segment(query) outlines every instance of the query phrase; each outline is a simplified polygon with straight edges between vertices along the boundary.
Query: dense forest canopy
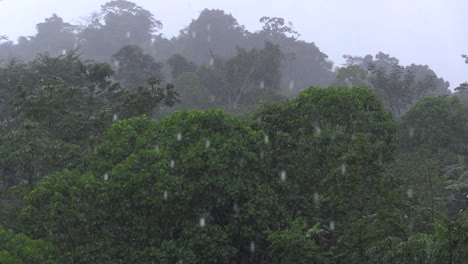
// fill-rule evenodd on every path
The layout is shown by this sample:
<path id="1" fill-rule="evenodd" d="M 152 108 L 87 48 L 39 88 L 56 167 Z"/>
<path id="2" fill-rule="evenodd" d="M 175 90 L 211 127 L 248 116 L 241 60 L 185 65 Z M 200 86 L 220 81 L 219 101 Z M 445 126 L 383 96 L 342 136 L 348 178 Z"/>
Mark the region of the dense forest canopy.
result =
<path id="1" fill-rule="evenodd" d="M 398 59 L 382 52 L 363 56 L 345 55 L 346 63 L 339 68 L 312 42 L 302 41 L 293 24 L 279 17 L 261 17 L 262 29 L 251 33 L 230 14 L 218 9 L 206 9 L 174 38 L 169 39 L 158 33 L 164 24 L 149 11 L 131 1 L 115 0 L 107 3 L 84 24 L 76 25 L 65 22 L 57 13 L 36 25 L 37 35 L 21 37 L 15 42 L 0 36 L 0 263 L 464 263 L 468 256 L 468 83 L 462 84 L 452 93 L 447 82 L 426 65 L 402 65 Z"/>

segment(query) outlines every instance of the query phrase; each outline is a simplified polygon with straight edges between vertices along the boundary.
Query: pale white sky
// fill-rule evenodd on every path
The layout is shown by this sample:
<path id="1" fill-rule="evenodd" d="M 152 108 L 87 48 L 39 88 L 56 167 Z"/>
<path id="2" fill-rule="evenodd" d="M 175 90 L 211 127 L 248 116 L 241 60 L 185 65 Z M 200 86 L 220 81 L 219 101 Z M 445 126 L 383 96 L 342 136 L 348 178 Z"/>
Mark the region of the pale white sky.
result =
<path id="1" fill-rule="evenodd" d="M 174 36 L 205 8 L 215 8 L 222 9 L 231 14 L 251 32 L 260 29 L 259 19 L 263 16 L 273 16 L 282 17 L 294 23 L 295 28 L 301 35 L 301 39 L 313 42 L 339 66 L 343 63 L 342 55 L 347 54 L 361 56 L 368 54 L 374 55 L 380 51 L 390 54 L 399 59 L 402 64 L 414 63 L 428 65 L 439 75 L 450 82 L 452 91 L 461 82 L 468 81 L 468 64 L 464 64 L 461 54 L 468 54 L 468 0 L 462 0 L 293 0 L 172 0 L 168 1 L 158 0 L 133 0 L 139 5 L 152 12 L 164 25 L 162 33 L 167 36 Z M 99 9 L 107 0 L 0 0 L 0 35 L 6 35 L 15 40 L 20 35 L 35 35 L 35 25 L 54 12 L 69 22 L 75 22 Z"/>

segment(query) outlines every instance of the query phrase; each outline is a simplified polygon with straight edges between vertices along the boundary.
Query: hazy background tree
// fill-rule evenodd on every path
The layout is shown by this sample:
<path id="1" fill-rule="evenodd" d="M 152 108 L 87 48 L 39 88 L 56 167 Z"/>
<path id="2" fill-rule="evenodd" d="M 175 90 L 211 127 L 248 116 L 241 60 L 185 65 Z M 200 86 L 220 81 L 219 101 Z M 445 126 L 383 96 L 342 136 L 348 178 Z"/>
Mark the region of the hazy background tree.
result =
<path id="1" fill-rule="evenodd" d="M 403 66 L 399 64 L 399 60 L 385 53 L 379 52 L 375 57 L 371 55 L 367 55 L 363 57 L 345 55 L 346 63 L 344 67 L 338 69 L 338 74 L 333 84 L 348 86 L 369 86 L 383 101 L 386 108 L 393 113 L 394 118 L 398 119 L 415 104 L 426 96 L 431 95 L 448 95 L 452 92 L 448 89 L 449 83 L 440 78 L 427 66 L 412 64 L 408 66 Z M 357 67 L 362 68 L 359 71 Z"/>
<path id="2" fill-rule="evenodd" d="M 129 45 L 123 47 L 112 56 L 112 61 L 116 70 L 115 79 L 121 82 L 126 87 L 130 89 L 134 89 L 140 86 L 146 86 L 148 79 L 153 77 L 160 81 L 164 79 L 161 71 L 162 67 L 162 64 L 156 62 L 153 57 L 145 53 L 139 46 L 133 45 Z"/>
<path id="3" fill-rule="evenodd" d="M 152 41 L 153 35 L 158 29 L 162 28 L 162 23 L 154 18 L 152 13 L 130 1 L 122 0 L 111 1 L 101 6 L 100 12 L 92 14 L 87 24 L 79 34 L 79 43 L 86 58 L 90 58 L 104 62 L 109 62 L 112 55 L 125 45 L 137 45 L 143 47 L 148 47 Z"/>

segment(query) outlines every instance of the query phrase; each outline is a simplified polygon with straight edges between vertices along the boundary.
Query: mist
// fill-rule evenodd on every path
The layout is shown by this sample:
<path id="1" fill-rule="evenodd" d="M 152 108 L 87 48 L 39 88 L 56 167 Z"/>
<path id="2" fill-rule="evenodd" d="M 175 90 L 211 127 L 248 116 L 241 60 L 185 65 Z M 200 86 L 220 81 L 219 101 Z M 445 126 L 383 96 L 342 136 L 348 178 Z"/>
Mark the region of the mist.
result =
<path id="1" fill-rule="evenodd" d="M 70 2 L 0 0 L 0 212 L 0 263 L 275 263 L 465 263 L 468 256 L 468 77 L 466 2 L 458 1 L 309 1 L 166 1 L 162 2 L 118 0 Z"/>

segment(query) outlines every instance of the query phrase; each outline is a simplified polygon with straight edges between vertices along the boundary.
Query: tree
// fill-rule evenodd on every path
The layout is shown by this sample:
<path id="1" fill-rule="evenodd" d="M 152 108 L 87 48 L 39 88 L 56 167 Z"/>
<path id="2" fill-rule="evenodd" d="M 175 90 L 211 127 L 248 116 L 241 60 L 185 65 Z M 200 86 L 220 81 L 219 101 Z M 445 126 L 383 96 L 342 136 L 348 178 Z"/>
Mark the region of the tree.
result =
<path id="1" fill-rule="evenodd" d="M 368 55 L 364 57 L 355 57 L 347 55 L 343 56 L 347 60 L 346 67 L 359 67 L 368 74 L 370 87 L 383 101 L 386 108 L 393 113 L 394 118 L 398 119 L 415 104 L 424 97 L 430 95 L 447 95 L 451 94 L 448 83 L 441 78 L 438 78 L 436 74 L 427 66 L 418 65 L 412 64 L 408 66 L 403 66 L 399 64 L 399 60 L 385 53 L 379 52 L 376 56 Z"/>
<path id="2" fill-rule="evenodd" d="M 139 45 L 151 40 L 151 34 L 157 32 L 157 30 L 162 28 L 162 23 L 154 18 L 153 14 L 132 2 L 124 0 L 115 0 L 106 3 L 101 8 L 101 15 L 104 19 L 105 25 L 108 30 L 115 30 L 126 34 L 119 34 L 121 37 L 126 36 L 129 31 L 130 33 L 129 37 Z"/>
<path id="3" fill-rule="evenodd" d="M 248 36 L 246 48 L 259 48 L 267 41 L 279 46 L 282 52 L 285 56 L 281 69 L 282 82 L 281 83 L 282 93 L 291 97 L 295 96 L 301 91 L 310 86 L 328 86 L 334 77 L 332 72 L 333 64 L 323 52 L 313 43 L 306 42 L 298 39 L 300 34 L 295 31 L 291 22 L 286 22 L 283 18 L 273 17 L 264 17 L 259 20 L 264 24 L 263 29 Z"/>
<path id="4" fill-rule="evenodd" d="M 163 263 L 188 262 L 204 262 L 271 263 L 265 235 L 265 230 L 276 230 L 283 225 L 286 216 L 280 195 L 271 189 L 271 182 L 280 182 L 259 155 L 269 147 L 263 142 L 263 133 L 254 130 L 244 121 L 232 118 L 220 111 L 210 110 L 205 112 L 193 111 L 181 111 L 156 123 L 144 118 L 133 118 L 116 123 L 106 134 L 107 139 L 90 159 L 89 170 L 84 174 L 65 171 L 54 175 L 39 183 L 26 199 L 27 204 L 21 218 L 25 230 L 34 237 L 41 237 L 55 241 L 62 253 L 70 251 L 75 261 L 125 263 L 154 261 Z"/>
<path id="5" fill-rule="evenodd" d="M 196 72 L 197 70 L 197 66 L 193 62 L 189 62 L 186 58 L 179 54 L 174 54 L 167 60 L 167 64 L 171 67 L 171 75 L 173 79 L 175 79 L 180 75 L 183 73 L 190 72 Z"/>
<path id="6" fill-rule="evenodd" d="M 301 35 L 293 29 L 293 24 L 290 22 L 286 23 L 284 19 L 283 18 L 273 17 L 261 17 L 260 22 L 264 24 L 262 28 L 262 33 L 268 35 L 273 36 L 273 35 L 277 36 L 282 35 L 289 35 L 290 38 L 296 39 Z"/>
<path id="7" fill-rule="evenodd" d="M 5 38 L 2 44 L 0 44 L 0 58 L 7 59 L 17 59 L 25 61 L 30 61 L 34 59 L 38 53 L 47 53 L 53 56 L 63 55 L 77 48 L 76 34 L 77 26 L 64 22 L 63 19 L 56 14 L 54 14 L 50 17 L 45 19 L 45 21 L 36 25 L 37 33 L 33 36 L 26 37 L 22 36 L 18 38 L 18 43 L 14 44 Z"/>
<path id="8" fill-rule="evenodd" d="M 337 74 L 335 80 L 331 84 L 332 87 L 350 87 L 348 88 L 357 87 L 370 87 L 369 78 L 368 73 L 364 70 L 358 65 L 350 65 L 337 69 Z"/>
<path id="9" fill-rule="evenodd" d="M 230 14 L 226 14 L 224 11 L 216 9 L 204 9 L 196 20 L 192 20 L 189 26 L 180 31 L 180 35 L 176 38 L 176 44 L 178 52 L 189 60 L 199 64 L 208 64 L 211 59 L 213 54 L 220 56 L 225 60 L 236 54 L 236 45 L 241 45 L 245 37 L 246 31 L 244 27 L 238 24 L 237 20 Z"/>
<path id="10" fill-rule="evenodd" d="M 228 89 L 225 96 L 229 108 L 237 108 L 238 105 L 247 100 L 248 96 L 254 94 L 256 90 L 263 89 L 267 90 L 267 93 L 274 93 L 279 91 L 281 78 L 280 71 L 281 62 L 282 58 L 282 54 L 279 47 L 268 42 L 266 42 L 265 47 L 261 50 L 252 49 L 249 53 L 245 50 L 238 48 L 238 55 L 226 62 L 226 78 Z M 249 103 L 256 103 L 254 100 Z"/>
<path id="11" fill-rule="evenodd" d="M 114 121 L 120 118 L 152 114 L 158 106 L 173 106 L 178 99 L 172 83 L 161 87 L 158 81 L 154 78 L 147 84 L 151 87 L 141 87 L 137 90 L 122 89 L 120 85 L 110 80 L 114 70 L 109 65 L 104 63 L 82 62 L 75 52 L 55 57 L 40 54 L 36 60 L 26 64 L 20 64 L 13 62 L 0 73 L 9 78 L 4 81 L 5 89 L 4 120 L 0 137 L 1 176 L 4 189 L 25 182 L 31 185 L 36 181 L 57 170 L 68 168 L 82 169 L 84 165 L 82 159 L 88 152 L 93 152 L 95 147 L 102 139 L 104 130 Z"/>
<path id="12" fill-rule="evenodd" d="M 467 128 L 467 108 L 461 104 L 457 97 L 441 96 L 437 97 L 427 97 L 414 106 L 402 119 L 401 124 L 401 146 L 403 150 L 414 150 L 418 148 L 428 148 L 434 151 L 439 152 L 445 149 L 462 155 L 468 156 L 468 151 L 465 146 L 468 139 L 465 132 Z"/>
<path id="13" fill-rule="evenodd" d="M 39 240 L 34 240 L 22 234 L 16 234 L 11 230 L 5 229 L 0 226 L 0 263 L 4 263 L 19 264 L 28 263 L 49 264 L 56 263 L 54 257 L 54 247 L 49 243 Z"/>
<path id="14" fill-rule="evenodd" d="M 14 52 L 13 52 L 15 47 L 13 41 L 9 40 L 9 38 L 8 37 L 4 35 L 0 35 L 0 63 L 4 63 L 4 61 L 10 61 L 14 56 Z"/>
<path id="15" fill-rule="evenodd" d="M 459 97 L 464 104 L 465 102 L 465 105 L 468 105 L 468 82 L 466 82 L 461 84 L 460 85 L 460 86 L 456 88 L 454 90 L 458 92 L 456 93 Z M 466 55 L 462 55 L 462 58 L 464 58 L 466 63 L 468 64 L 468 56 Z"/>
<path id="16" fill-rule="evenodd" d="M 94 59 L 103 62 L 109 62 L 112 55 L 124 46 L 131 45 L 136 45 L 146 47 L 151 45 L 152 35 L 162 28 L 162 23 L 154 18 L 153 14 L 132 2 L 124 0 L 113 0 L 101 6 L 101 11 L 91 17 L 87 25 L 80 33 L 79 37 L 82 48 L 86 57 Z"/>
<path id="17" fill-rule="evenodd" d="M 191 109 L 196 108 L 201 109 L 205 109 L 212 104 L 210 99 L 210 95 L 208 90 L 203 84 L 196 74 L 188 72 L 186 72 L 179 75 L 174 84 L 176 90 L 182 103 L 181 108 Z"/>
<path id="18" fill-rule="evenodd" d="M 115 78 L 123 83 L 127 87 L 134 89 L 140 86 L 145 86 L 149 78 L 153 77 L 162 82 L 163 77 L 161 71 L 162 65 L 158 63 L 149 55 L 144 53 L 142 49 L 139 46 L 131 45 L 122 47 L 119 51 L 112 56 L 112 60 L 117 69 L 116 70 Z"/>
<path id="19" fill-rule="evenodd" d="M 277 232 L 269 232 L 268 241 L 271 242 L 272 253 L 274 253 L 279 263 L 328 263 L 331 256 L 329 253 L 323 253 L 322 246 L 328 246 L 322 244 L 331 243 L 332 242 L 329 230 L 320 228 L 320 224 L 317 224 L 308 230 L 307 224 L 302 218 L 298 218 L 293 221 L 288 229 Z"/>
<path id="20" fill-rule="evenodd" d="M 426 97 L 414 106 L 402 119 L 400 125 L 400 151 L 392 168 L 392 173 L 402 175 L 408 192 L 410 194 L 408 198 L 413 206 L 410 210 L 409 217 L 413 225 L 418 228 L 413 232 L 433 233 L 435 224 L 439 217 L 440 212 L 452 214 L 464 208 L 463 200 L 455 201 L 463 196 L 464 184 L 463 173 L 459 170 L 466 165 L 466 157 L 468 156 L 467 137 L 465 132 L 467 128 L 467 108 L 461 104 L 457 97 L 440 96 L 438 97 Z"/>
<path id="21" fill-rule="evenodd" d="M 38 180 L 56 170 L 70 166 L 79 166 L 79 147 L 75 145 L 51 138 L 46 131 L 42 130 L 39 124 L 26 120 L 18 127 L 13 129 L 2 131 L 0 140 L 1 144 L 0 149 L 0 161 L 2 162 L 1 171 L 2 189 L 6 189 L 13 186 L 17 186 L 24 183 L 30 186 Z"/>
<path id="22" fill-rule="evenodd" d="M 348 260 L 365 260 L 365 250 L 370 241 L 403 231 L 399 223 L 400 213 L 397 209 L 402 195 L 397 191 L 399 187 L 399 179 L 385 173 L 383 163 L 391 161 L 396 147 L 395 133 L 397 128 L 389 113 L 384 110 L 381 102 L 369 89 L 359 88 L 309 88 L 294 99 L 282 104 L 267 105 L 253 116 L 259 120 L 259 125 L 267 134 L 267 138 L 272 147 L 272 152 L 267 156 L 270 164 L 285 181 L 289 188 L 282 192 L 290 210 L 290 215 L 300 216 L 308 226 L 328 226 L 333 240 L 332 246 L 323 246 L 322 251 L 328 251 L 335 256 L 334 261 L 338 261 L 342 258 Z"/>
<path id="23" fill-rule="evenodd" d="M 50 18 L 46 18 L 44 22 L 36 25 L 37 33 L 31 41 L 33 42 L 35 52 L 40 53 L 47 52 L 53 56 L 57 56 L 61 54 L 65 55 L 65 54 L 74 49 L 76 49 L 76 39 L 75 35 L 76 27 L 68 23 L 65 23 L 62 18 L 54 14 Z"/>
<path id="24" fill-rule="evenodd" d="M 370 70 L 372 74 L 370 80 L 374 91 L 384 102 L 386 108 L 390 110 L 396 119 L 400 118 L 404 110 L 409 108 L 412 102 L 415 100 L 421 99 L 423 91 L 415 91 L 412 87 L 414 83 L 415 77 L 411 72 L 405 71 L 404 67 L 397 65 L 393 66 L 391 72 L 387 73 L 384 68 L 377 68 L 373 65 L 370 65 Z M 424 87 L 425 90 L 427 87 Z"/>

